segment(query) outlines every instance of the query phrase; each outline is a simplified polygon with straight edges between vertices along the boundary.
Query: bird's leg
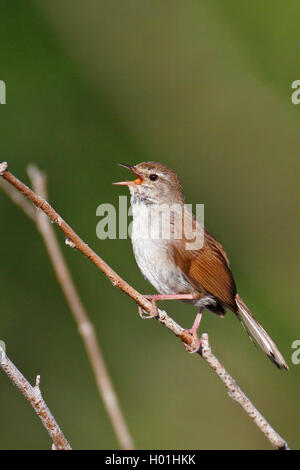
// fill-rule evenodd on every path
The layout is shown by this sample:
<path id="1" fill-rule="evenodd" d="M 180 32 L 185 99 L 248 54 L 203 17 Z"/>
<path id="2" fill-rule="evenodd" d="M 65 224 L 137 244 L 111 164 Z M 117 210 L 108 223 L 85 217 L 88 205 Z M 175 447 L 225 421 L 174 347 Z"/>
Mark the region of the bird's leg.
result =
<path id="1" fill-rule="evenodd" d="M 191 329 L 187 329 L 186 331 L 193 335 L 194 341 L 195 346 L 193 347 L 185 343 L 184 344 L 185 348 L 191 353 L 195 353 L 199 350 L 201 346 L 201 342 L 198 335 L 198 331 L 200 323 L 202 316 L 202 312 L 203 308 L 201 307 L 198 312 L 195 318 L 193 325 Z"/>
<path id="2" fill-rule="evenodd" d="M 143 310 L 139 305 L 138 307 L 138 311 L 141 318 L 144 319 L 153 318 L 158 316 L 158 311 L 156 303 L 157 301 L 168 300 L 191 300 L 195 298 L 193 294 L 157 294 L 153 295 L 145 295 L 146 298 L 151 301 L 152 305 L 152 309 L 150 314 L 145 315 L 143 314 Z"/>

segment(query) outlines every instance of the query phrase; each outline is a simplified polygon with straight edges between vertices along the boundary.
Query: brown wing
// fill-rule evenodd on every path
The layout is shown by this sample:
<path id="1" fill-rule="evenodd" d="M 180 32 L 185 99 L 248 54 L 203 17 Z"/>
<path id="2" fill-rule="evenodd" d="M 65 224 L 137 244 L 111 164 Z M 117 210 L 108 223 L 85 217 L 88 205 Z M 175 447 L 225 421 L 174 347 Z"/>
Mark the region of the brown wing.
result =
<path id="1" fill-rule="evenodd" d="M 231 272 L 226 254 L 222 246 L 212 235 L 205 231 L 203 248 L 199 250 L 186 250 L 183 243 L 174 243 L 173 248 L 173 255 L 177 263 L 187 280 L 192 284 L 194 288 L 200 291 L 204 290 L 212 295 L 227 307 L 236 312 L 237 308 L 235 301 L 236 289 L 234 280 Z"/>

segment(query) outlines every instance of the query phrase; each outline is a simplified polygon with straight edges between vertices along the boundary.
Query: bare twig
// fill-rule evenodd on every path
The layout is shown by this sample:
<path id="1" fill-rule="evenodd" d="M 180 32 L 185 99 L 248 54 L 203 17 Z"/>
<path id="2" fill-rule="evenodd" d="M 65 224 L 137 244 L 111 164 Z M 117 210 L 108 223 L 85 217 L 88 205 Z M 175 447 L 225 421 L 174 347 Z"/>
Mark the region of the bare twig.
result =
<path id="1" fill-rule="evenodd" d="M 0 180 L 0 186 L 3 190 L 17 206 L 19 206 L 28 217 L 35 222 L 36 222 L 36 217 L 37 213 L 36 209 L 31 202 L 28 201 L 23 195 L 7 182 L 2 178 Z"/>
<path id="2" fill-rule="evenodd" d="M 53 222 L 57 224 L 74 246 L 93 262 L 108 278 L 112 284 L 120 289 L 133 299 L 142 309 L 149 313 L 152 313 L 152 303 L 132 287 L 125 281 L 86 244 L 62 218 L 51 206 L 47 201 L 39 196 L 18 179 L 4 167 L 1 175 L 39 208 L 43 210 Z M 204 334 L 201 339 L 202 341 L 202 347 L 199 353 L 208 364 L 217 374 L 223 382 L 229 392 L 229 396 L 238 402 L 259 428 L 266 436 L 274 447 L 280 449 L 288 449 L 288 445 L 273 429 L 270 425 L 256 409 L 246 396 L 236 384 L 233 378 L 229 375 L 221 364 L 212 353 L 208 341 L 208 336 Z M 158 310 L 157 320 L 185 342 L 193 348 L 194 344 L 194 337 L 177 323 L 164 311 Z M 0 175 L 1 173 L 1 164 L 0 166 Z"/>
<path id="3" fill-rule="evenodd" d="M 258 411 L 252 403 L 242 391 L 235 381 L 225 369 L 218 359 L 213 354 L 209 343 L 208 336 L 205 332 L 201 338 L 201 353 L 203 358 L 219 377 L 227 389 L 229 397 L 238 402 L 238 403 L 261 430 L 276 449 L 289 450 L 287 442 L 277 433 L 265 419 L 262 414 Z"/>
<path id="4" fill-rule="evenodd" d="M 40 376 L 36 376 L 36 382 L 35 386 L 32 386 L 7 356 L 3 348 L 0 345 L 0 366 L 10 379 L 32 406 L 48 432 L 53 442 L 52 448 L 59 450 L 71 450 L 70 445 L 61 430 L 50 411 L 42 396 L 39 385 L 40 383 Z"/>
<path id="5" fill-rule="evenodd" d="M 79 332 L 83 340 L 93 371 L 95 377 L 98 390 L 102 398 L 121 448 L 129 450 L 134 448 L 134 444 L 121 410 L 118 399 L 108 372 L 99 343 L 97 339 L 94 327 L 89 318 L 77 291 L 59 246 L 57 242 L 53 228 L 47 216 L 41 211 L 39 212 L 35 210 L 33 205 L 14 187 L 1 178 L 0 185 L 6 193 L 25 213 L 28 217 L 36 223 L 37 227 L 41 234 L 45 244 L 56 275 L 78 327 Z M 46 183 L 46 176 L 32 165 L 28 169 L 33 188 L 41 197 L 47 198 Z"/>
<path id="6" fill-rule="evenodd" d="M 112 425 L 121 448 L 129 450 L 134 448 L 134 444 L 121 410 L 118 399 L 108 372 L 96 335 L 94 327 L 90 320 L 77 291 L 60 248 L 57 242 L 53 228 L 48 218 L 42 211 L 38 211 L 35 221 L 44 241 L 56 275 L 77 325 L 91 363 L 97 386 L 111 421 Z M 47 198 L 46 183 L 46 176 L 34 166 L 29 166 L 28 171 L 34 191 L 44 198 Z M 14 187 L 10 187 L 19 194 Z"/>

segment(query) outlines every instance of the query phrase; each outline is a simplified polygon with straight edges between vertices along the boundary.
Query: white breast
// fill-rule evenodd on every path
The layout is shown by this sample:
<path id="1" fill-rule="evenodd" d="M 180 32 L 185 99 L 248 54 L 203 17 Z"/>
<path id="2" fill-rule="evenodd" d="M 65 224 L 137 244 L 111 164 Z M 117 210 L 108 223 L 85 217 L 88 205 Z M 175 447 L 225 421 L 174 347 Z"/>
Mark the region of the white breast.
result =
<path id="1" fill-rule="evenodd" d="M 173 294 L 187 292 L 191 292 L 191 287 L 184 277 L 179 269 L 170 258 L 168 248 L 170 242 L 159 237 L 153 230 L 153 224 L 151 231 L 150 214 L 150 210 L 153 218 L 153 205 L 140 202 L 135 202 L 132 206 L 133 220 L 131 237 L 133 249 L 136 261 L 143 275 L 154 287 L 160 294 Z"/>

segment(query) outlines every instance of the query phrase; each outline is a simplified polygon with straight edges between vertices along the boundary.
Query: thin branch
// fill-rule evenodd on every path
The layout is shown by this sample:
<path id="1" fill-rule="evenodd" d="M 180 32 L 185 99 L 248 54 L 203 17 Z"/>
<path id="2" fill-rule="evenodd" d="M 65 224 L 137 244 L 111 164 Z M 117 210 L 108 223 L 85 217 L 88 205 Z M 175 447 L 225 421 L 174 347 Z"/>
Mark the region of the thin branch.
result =
<path id="1" fill-rule="evenodd" d="M 132 287 L 125 281 L 86 244 L 50 205 L 47 201 L 39 196 L 7 170 L 4 161 L 2 169 L 2 176 L 30 200 L 39 208 L 43 210 L 54 223 L 56 223 L 66 236 L 74 245 L 79 250 L 88 258 L 106 275 L 113 285 L 119 288 L 129 296 L 144 310 L 149 313 L 152 313 L 152 304 L 141 294 Z M 259 428 L 266 436 L 274 447 L 280 449 L 288 449 L 288 445 L 273 429 L 270 425 L 256 409 L 246 396 L 236 384 L 233 378 L 229 375 L 221 364 L 212 353 L 208 341 L 208 336 L 204 334 L 201 339 L 202 341 L 202 348 L 198 352 L 208 364 L 217 374 L 223 382 L 229 392 L 230 397 L 237 401 L 252 419 Z M 157 320 L 187 344 L 193 348 L 195 345 L 193 336 L 172 319 L 165 311 L 158 310 Z M 0 175 L 1 173 L 1 163 L 0 165 Z"/>
<path id="2" fill-rule="evenodd" d="M 53 228 L 48 218 L 42 211 L 38 211 L 35 221 L 43 239 L 57 278 L 62 289 L 83 341 L 92 367 L 98 389 L 101 396 L 110 419 L 118 441 L 122 449 L 130 450 L 134 448 L 134 444 L 121 410 L 118 399 L 108 372 L 96 335 L 94 327 L 90 320 L 77 291 L 58 243 L 57 242 Z M 44 198 L 47 198 L 46 183 L 46 176 L 34 166 L 29 166 L 28 171 L 34 191 Z M 10 187 L 16 192 L 15 187 Z"/>
<path id="3" fill-rule="evenodd" d="M 101 349 L 99 345 L 94 327 L 90 320 L 77 291 L 56 238 L 53 228 L 47 216 L 41 211 L 36 211 L 33 206 L 19 191 L 4 180 L 0 179 L 0 186 L 4 191 L 25 213 L 29 218 L 35 222 L 38 229 L 41 234 L 56 275 L 67 301 L 85 346 L 92 368 L 95 378 L 97 387 L 109 416 L 118 441 L 121 448 L 128 450 L 134 449 L 134 444 L 127 425 L 121 410 L 118 399 L 108 372 Z M 46 176 L 32 165 L 28 169 L 33 188 L 42 198 L 47 198 L 46 181 Z"/>
<path id="4" fill-rule="evenodd" d="M 7 195 L 17 206 L 21 208 L 26 215 L 32 220 L 36 223 L 36 216 L 37 212 L 34 206 L 23 195 L 7 182 L 2 178 L 0 180 L 0 186 Z"/>
<path id="5" fill-rule="evenodd" d="M 71 447 L 54 418 L 43 398 L 39 387 L 40 381 L 40 376 L 36 376 L 36 382 L 35 386 L 32 386 L 7 356 L 3 348 L 0 345 L 0 366 L 10 379 L 32 406 L 48 432 L 53 442 L 52 448 L 59 450 L 71 450 Z"/>
<path id="6" fill-rule="evenodd" d="M 220 362 L 213 354 L 209 342 L 208 336 L 205 332 L 201 338 L 201 353 L 203 358 L 215 372 L 223 383 L 227 389 L 229 396 L 238 403 L 261 430 L 275 448 L 283 450 L 289 450 L 288 444 L 271 426 L 242 391 L 235 381 Z"/>

